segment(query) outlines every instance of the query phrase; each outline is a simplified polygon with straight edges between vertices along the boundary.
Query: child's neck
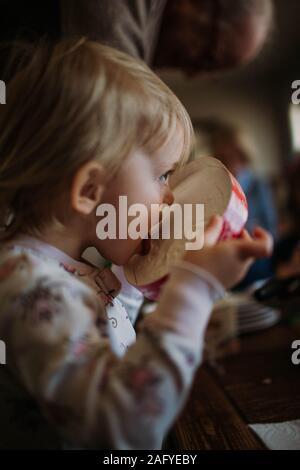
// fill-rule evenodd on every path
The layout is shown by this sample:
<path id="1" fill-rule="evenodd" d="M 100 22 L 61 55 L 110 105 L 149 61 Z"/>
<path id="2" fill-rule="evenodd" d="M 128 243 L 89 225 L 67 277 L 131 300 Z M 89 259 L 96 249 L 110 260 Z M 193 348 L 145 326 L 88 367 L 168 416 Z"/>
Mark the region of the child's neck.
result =
<path id="1" fill-rule="evenodd" d="M 44 231 L 37 235 L 33 233 L 23 232 L 38 239 L 47 244 L 51 245 L 60 250 L 75 260 L 81 260 L 81 256 L 83 252 L 88 245 L 82 239 L 78 234 L 67 230 L 65 227 L 64 230 L 59 232 L 55 230 L 48 229 Z"/>

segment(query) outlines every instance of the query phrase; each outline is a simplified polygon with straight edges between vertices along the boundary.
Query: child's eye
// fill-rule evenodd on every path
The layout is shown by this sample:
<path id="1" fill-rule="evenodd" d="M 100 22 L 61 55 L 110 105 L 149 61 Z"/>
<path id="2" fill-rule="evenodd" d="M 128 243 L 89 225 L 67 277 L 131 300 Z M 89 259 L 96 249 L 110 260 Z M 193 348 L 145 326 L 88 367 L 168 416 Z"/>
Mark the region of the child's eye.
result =
<path id="1" fill-rule="evenodd" d="M 174 171 L 170 170 L 169 171 L 159 177 L 160 182 L 163 184 L 167 184 L 168 182 L 169 177 L 173 172 Z"/>

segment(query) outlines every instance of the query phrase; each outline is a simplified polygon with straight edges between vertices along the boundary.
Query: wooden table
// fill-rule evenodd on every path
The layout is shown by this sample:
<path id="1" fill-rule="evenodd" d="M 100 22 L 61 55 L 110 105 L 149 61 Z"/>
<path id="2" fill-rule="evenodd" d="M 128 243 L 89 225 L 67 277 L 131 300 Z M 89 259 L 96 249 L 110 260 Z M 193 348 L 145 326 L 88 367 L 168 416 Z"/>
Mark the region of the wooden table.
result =
<path id="1" fill-rule="evenodd" d="M 229 449 L 236 450 L 265 449 L 264 445 L 248 426 L 248 424 L 277 422 L 296 419 L 300 419 L 300 365 L 296 366 L 292 364 L 291 359 L 292 350 L 291 345 L 295 339 L 300 339 L 300 332 L 286 325 L 279 325 L 265 331 L 241 337 L 241 350 L 239 354 L 219 360 L 217 368 L 202 366 L 197 373 L 189 400 L 179 419 L 170 434 L 167 443 L 168 448 L 176 450 L 220 450 Z"/>

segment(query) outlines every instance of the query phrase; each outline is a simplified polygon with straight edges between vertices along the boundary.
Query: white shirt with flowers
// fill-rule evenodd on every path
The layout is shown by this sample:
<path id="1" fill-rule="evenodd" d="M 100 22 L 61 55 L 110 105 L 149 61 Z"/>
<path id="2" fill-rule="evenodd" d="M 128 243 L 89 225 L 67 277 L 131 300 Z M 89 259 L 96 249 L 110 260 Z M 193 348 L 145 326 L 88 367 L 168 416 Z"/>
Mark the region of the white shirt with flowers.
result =
<path id="1" fill-rule="evenodd" d="M 42 448 L 55 447 L 66 441 L 72 446 L 113 449 L 159 449 L 165 436 L 185 403 L 195 371 L 201 362 L 204 334 L 214 301 L 223 294 L 223 289 L 209 274 L 188 263 L 181 262 L 173 268 L 155 312 L 143 319 L 136 333 L 134 326 L 138 310 L 143 300 L 142 295 L 125 281 L 120 270 L 114 270 L 121 280 L 108 268 L 101 270 L 86 264 L 73 260 L 59 250 L 29 237 L 22 237 L 0 248 L 0 339 L 5 342 L 7 351 L 7 365 L 0 368 L 0 380 L 5 398 L 3 408 L 7 421 L 7 437 L 0 438 L 0 446 Z M 28 423 L 21 423 L 29 404 L 33 411 Z M 21 442 L 6 443 L 10 431 L 14 439 Z M 18 402 L 19 415 L 12 418 L 9 403 L 14 414 Z"/>

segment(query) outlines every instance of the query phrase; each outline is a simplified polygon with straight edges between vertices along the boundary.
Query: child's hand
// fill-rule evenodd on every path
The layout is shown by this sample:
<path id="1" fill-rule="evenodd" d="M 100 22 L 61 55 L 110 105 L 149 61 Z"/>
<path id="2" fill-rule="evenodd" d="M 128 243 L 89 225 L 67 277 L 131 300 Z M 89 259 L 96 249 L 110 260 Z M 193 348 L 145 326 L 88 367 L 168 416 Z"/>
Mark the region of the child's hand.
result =
<path id="1" fill-rule="evenodd" d="M 198 251 L 187 251 L 184 257 L 184 260 L 192 263 L 204 269 L 213 275 L 227 288 L 232 287 L 243 279 L 251 265 L 256 258 L 263 258 L 271 255 L 273 247 L 273 241 L 271 235 L 261 228 L 255 229 L 253 238 L 245 229 L 240 239 L 223 241 L 216 244 L 220 231 L 222 225 L 219 217 L 213 219 L 209 225 L 205 234 L 205 245 L 203 249 Z"/>

